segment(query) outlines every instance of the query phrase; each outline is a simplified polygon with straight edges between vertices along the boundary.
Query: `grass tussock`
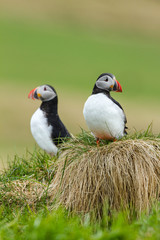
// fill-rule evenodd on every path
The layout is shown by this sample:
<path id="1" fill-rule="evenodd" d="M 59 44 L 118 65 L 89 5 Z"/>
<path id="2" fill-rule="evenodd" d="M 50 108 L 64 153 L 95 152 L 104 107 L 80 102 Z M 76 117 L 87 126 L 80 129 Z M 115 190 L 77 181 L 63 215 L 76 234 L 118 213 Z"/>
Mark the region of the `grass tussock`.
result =
<path id="1" fill-rule="evenodd" d="M 28 205 L 29 206 L 32 208 L 34 208 L 44 195 L 45 192 L 47 188 L 48 187 L 38 182 L 31 180 L 15 180 L 5 184 L 1 184 L 0 186 L 1 190 L 1 195 L 3 195 L 3 202 L 1 198 L 0 201 L 1 204 L 7 202 L 8 205 L 16 204 L 18 206 L 23 206 L 23 207 Z"/>
<path id="2" fill-rule="evenodd" d="M 21 157 L 15 156 L 13 161 L 9 163 L 8 168 L 3 170 L 0 175 L 0 206 L 3 205 L 7 206 L 11 209 L 18 208 L 22 209 L 27 206 L 34 210 L 39 209 L 40 206 L 47 204 L 47 193 L 48 187 L 51 181 L 54 176 L 56 171 L 55 166 L 56 157 L 51 159 L 49 155 L 43 152 L 36 149 L 33 153 L 27 151 L 25 156 Z"/>
<path id="3" fill-rule="evenodd" d="M 28 206 L 32 209 L 36 210 L 42 206 L 53 207 L 62 205 L 66 208 L 77 213 L 93 213 L 98 217 L 102 217 L 102 213 L 107 211 L 116 210 L 129 209 L 129 215 L 135 214 L 139 215 L 144 211 L 149 212 L 153 202 L 159 200 L 160 194 L 160 137 L 152 135 L 148 130 L 144 133 L 136 134 L 115 142 L 109 142 L 101 141 L 100 146 L 97 147 L 96 142 L 93 136 L 83 131 L 80 135 L 62 144 L 59 152 L 59 156 L 52 158 L 48 155 L 36 150 L 33 154 L 29 153 L 24 157 L 20 158 L 16 155 L 13 162 L 9 165 L 8 169 L 4 170 L 0 175 L 0 206 L 4 205 L 12 209 L 16 207 L 23 209 L 23 207 Z"/>
<path id="4" fill-rule="evenodd" d="M 64 145 L 64 150 L 57 163 L 57 171 L 55 177 L 52 182 L 49 189 L 49 193 L 51 203 L 56 197 L 59 206 L 61 204 L 70 210 L 80 213 L 86 213 L 94 211 L 98 217 L 100 216 L 107 201 L 109 209 L 121 210 L 119 209 L 130 209 L 131 212 L 139 215 L 143 211 L 149 211 L 153 201 L 159 199 L 160 193 L 160 146 L 159 139 L 152 136 L 148 137 L 147 134 L 142 140 L 142 134 L 139 139 L 125 139 L 107 144 L 102 143 L 100 147 L 95 146 L 92 142 L 95 139 L 86 135 L 84 140 L 80 137 Z"/>

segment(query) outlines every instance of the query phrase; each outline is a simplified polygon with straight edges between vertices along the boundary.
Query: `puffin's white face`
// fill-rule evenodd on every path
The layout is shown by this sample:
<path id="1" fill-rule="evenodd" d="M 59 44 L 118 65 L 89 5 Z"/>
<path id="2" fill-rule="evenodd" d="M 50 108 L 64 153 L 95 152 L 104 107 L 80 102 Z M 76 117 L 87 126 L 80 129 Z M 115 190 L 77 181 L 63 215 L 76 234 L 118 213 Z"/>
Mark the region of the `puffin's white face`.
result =
<path id="1" fill-rule="evenodd" d="M 100 75 L 95 84 L 96 84 L 96 86 L 100 89 L 108 90 L 109 91 L 113 91 L 122 92 L 122 89 L 120 84 L 116 79 L 114 75 L 110 74 L 103 74 L 101 75 Z"/>
<path id="2" fill-rule="evenodd" d="M 55 98 L 57 95 L 53 87 L 52 87 L 48 85 L 43 85 L 41 86 L 36 88 L 30 91 L 29 96 L 28 94 L 28 98 L 36 99 L 40 99 L 42 101 L 49 101 Z"/>

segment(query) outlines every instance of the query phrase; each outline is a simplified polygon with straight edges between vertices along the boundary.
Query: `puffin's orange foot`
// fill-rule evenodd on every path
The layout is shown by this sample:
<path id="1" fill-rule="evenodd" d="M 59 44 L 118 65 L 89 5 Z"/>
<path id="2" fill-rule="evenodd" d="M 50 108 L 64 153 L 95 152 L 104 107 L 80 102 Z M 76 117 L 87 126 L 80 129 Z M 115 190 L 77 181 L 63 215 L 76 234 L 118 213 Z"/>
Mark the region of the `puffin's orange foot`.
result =
<path id="1" fill-rule="evenodd" d="M 118 140 L 115 138 L 114 137 L 113 142 L 116 142 Z"/>
<path id="2" fill-rule="evenodd" d="M 100 141 L 99 137 L 98 139 L 97 137 L 96 144 L 97 142 L 97 147 L 99 147 Z"/>

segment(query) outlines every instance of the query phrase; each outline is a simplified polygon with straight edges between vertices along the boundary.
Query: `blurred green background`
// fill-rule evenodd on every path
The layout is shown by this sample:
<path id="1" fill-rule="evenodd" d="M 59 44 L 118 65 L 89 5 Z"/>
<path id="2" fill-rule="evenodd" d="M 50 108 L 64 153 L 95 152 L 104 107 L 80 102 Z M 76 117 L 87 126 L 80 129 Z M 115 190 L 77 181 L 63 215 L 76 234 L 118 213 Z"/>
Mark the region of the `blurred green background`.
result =
<path id="1" fill-rule="evenodd" d="M 129 1 L 125 0 L 121 1 L 116 0 L 112 1 L 97 0 L 65 1 L 34 0 L 34 1 L 15 0 L 11 1 L 7 0 L 0 0 L 0 85 L 1 89 L 0 100 L 0 167 L 4 166 L 8 157 L 12 159 L 15 153 L 20 155 L 25 153 L 26 148 L 31 151 L 35 148 L 35 143 L 30 132 L 30 119 L 33 113 L 39 106 L 41 102 L 27 99 L 28 94 L 30 90 L 42 84 L 51 84 L 57 90 L 59 98 L 59 113 L 62 120 L 65 124 L 70 132 L 76 134 L 81 131 L 81 127 L 87 130 L 82 113 L 84 102 L 90 94 L 96 79 L 103 72 L 109 72 L 113 73 L 121 84 L 124 93 L 113 93 L 112 96 L 121 103 L 127 116 L 128 122 L 129 132 L 136 130 L 145 130 L 152 121 L 154 134 L 160 133 L 160 115 L 159 108 L 160 100 L 159 95 L 160 83 L 159 79 L 160 71 L 160 1 L 156 0 Z"/>

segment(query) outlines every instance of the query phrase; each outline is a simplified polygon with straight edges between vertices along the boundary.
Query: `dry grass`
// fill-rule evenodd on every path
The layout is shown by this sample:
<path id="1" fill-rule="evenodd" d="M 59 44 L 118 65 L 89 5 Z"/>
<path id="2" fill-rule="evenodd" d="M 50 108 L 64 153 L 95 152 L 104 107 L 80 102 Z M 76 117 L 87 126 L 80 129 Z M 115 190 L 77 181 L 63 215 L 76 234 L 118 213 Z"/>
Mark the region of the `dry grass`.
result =
<path id="1" fill-rule="evenodd" d="M 23 207 L 27 205 L 33 208 L 35 208 L 35 206 L 41 199 L 47 188 L 45 185 L 33 180 L 34 179 L 30 180 L 17 180 L 11 181 L 5 184 L 0 184 L 0 189 L 1 189 L 0 193 L 2 197 L 3 195 L 3 201 L 1 197 L 0 202 L 0 204 L 5 203 L 6 205 L 6 203 L 10 205 L 14 203 L 16 203 L 17 208 L 19 206 Z"/>
<path id="2" fill-rule="evenodd" d="M 131 211 L 135 211 L 138 215 L 144 210 L 148 212 L 154 200 L 159 199 L 160 193 L 160 145 L 158 140 L 143 140 L 139 139 L 133 140 L 129 139 L 115 142 L 99 147 L 86 145 L 74 140 L 73 146 L 67 148 L 67 144 L 65 145 L 66 149 L 61 155 L 57 164 L 58 168 L 54 179 L 50 186 L 49 193 L 51 203 L 56 197 L 57 199 L 58 205 L 62 204 L 69 210 L 82 213 L 86 213 L 94 211 L 100 217 L 104 206 L 108 201 L 109 209 L 117 210 L 129 208 Z"/>
<path id="3" fill-rule="evenodd" d="M 62 145 L 60 154 L 57 160 L 51 162 L 47 157 L 49 155 L 44 155 L 50 162 L 49 168 L 43 167 L 45 161 L 38 159 L 34 161 L 41 162 L 34 167 L 40 172 L 40 177 L 35 178 L 35 174 L 31 174 L 29 170 L 24 171 L 24 174 L 18 175 L 18 172 L 14 173 L 19 165 L 13 167 L 13 174 L 17 174 L 12 176 L 12 171 L 4 173 L 0 187 L 0 204 L 6 204 L 23 207 L 28 205 L 35 210 L 41 204 L 53 207 L 63 205 L 65 208 L 77 213 L 92 213 L 98 217 L 102 217 L 103 210 L 108 203 L 108 210 L 129 210 L 129 217 L 134 214 L 139 215 L 144 211 L 149 212 L 152 205 L 155 200 L 159 200 L 160 194 L 160 139 L 149 135 L 148 129 L 145 134 L 132 136 L 119 141 L 106 144 L 103 140 L 99 148 L 96 146 L 95 139 L 89 134 L 83 133 L 77 137 L 70 140 Z M 46 170 L 50 171 L 54 168 L 54 175 L 49 181 L 45 181 L 46 174 Z M 25 167 L 22 162 L 21 170 Z"/>

